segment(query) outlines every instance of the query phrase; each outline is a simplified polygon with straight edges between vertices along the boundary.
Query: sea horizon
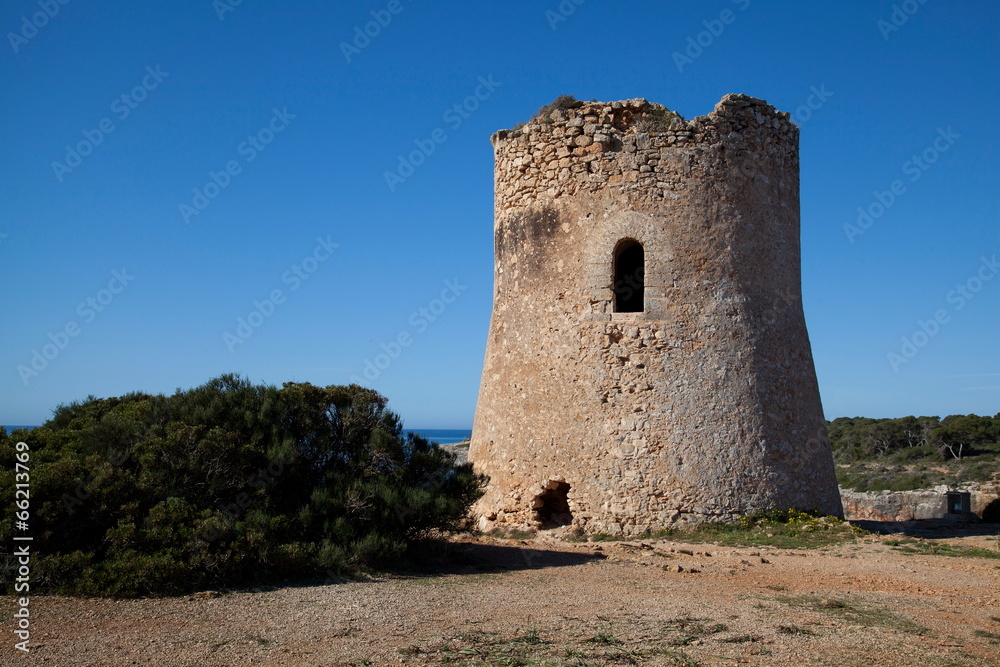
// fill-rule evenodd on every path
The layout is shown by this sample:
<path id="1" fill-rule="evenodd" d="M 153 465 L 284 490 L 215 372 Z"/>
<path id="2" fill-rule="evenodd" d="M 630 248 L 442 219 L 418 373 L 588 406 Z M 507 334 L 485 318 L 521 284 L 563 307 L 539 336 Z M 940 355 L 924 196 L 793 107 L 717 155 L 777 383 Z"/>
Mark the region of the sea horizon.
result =
<path id="1" fill-rule="evenodd" d="M 441 444 L 455 444 L 471 438 L 472 429 L 404 429 L 407 433 L 411 432 L 416 433 L 429 440 Z"/>
<path id="2" fill-rule="evenodd" d="M 429 440 L 441 444 L 455 444 L 471 438 L 472 429 L 432 429 L 420 428 L 418 429 L 404 429 L 404 433 L 416 433 Z M 18 429 L 26 429 L 30 430 L 38 427 L 41 425 L 24 425 L 16 424 L 12 425 L 0 424 L 9 434 Z"/>

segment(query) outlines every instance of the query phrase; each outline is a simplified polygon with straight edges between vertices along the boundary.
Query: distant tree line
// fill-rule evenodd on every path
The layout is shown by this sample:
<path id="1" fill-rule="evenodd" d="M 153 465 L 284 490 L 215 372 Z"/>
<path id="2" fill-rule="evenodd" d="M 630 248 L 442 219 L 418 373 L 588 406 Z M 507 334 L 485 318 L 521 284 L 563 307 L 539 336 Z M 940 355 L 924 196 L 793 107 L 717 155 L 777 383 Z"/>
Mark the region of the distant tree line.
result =
<path id="1" fill-rule="evenodd" d="M 30 459 L 30 517 L 20 525 L 15 503 L 5 503 L 0 518 L 0 587 L 12 592 L 17 564 L 13 535 L 31 535 L 31 590 L 102 596 L 158 595 L 307 578 L 327 579 L 364 568 L 391 564 L 402 556 L 412 541 L 432 531 L 461 529 L 484 481 L 468 465 L 456 466 L 454 455 L 414 434 L 404 435 L 400 418 L 387 409 L 387 398 L 357 385 L 320 387 L 305 383 L 285 383 L 282 388 L 253 384 L 235 375 L 224 375 L 194 389 L 167 396 L 136 393 L 109 399 L 92 398 L 56 408 L 53 418 L 37 429 L 0 433 L 0 495 L 15 498 L 15 462 Z"/>
<path id="2" fill-rule="evenodd" d="M 930 416 L 877 419 L 860 417 L 836 419 L 827 423 L 831 444 L 837 459 L 844 462 L 893 456 L 897 459 L 935 457 L 943 461 L 956 460 L 982 453 L 986 447 L 992 452 L 992 446 L 1000 442 L 1000 413 L 992 417 L 972 415 L 951 415 L 942 419 L 936 416 Z"/>

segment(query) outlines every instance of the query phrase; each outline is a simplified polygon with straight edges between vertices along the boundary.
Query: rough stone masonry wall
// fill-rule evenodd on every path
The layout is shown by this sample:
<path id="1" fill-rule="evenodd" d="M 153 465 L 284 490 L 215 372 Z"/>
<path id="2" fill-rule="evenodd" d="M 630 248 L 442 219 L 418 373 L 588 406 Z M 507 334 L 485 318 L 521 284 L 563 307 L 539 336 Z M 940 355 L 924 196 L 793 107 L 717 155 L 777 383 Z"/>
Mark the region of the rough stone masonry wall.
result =
<path id="1" fill-rule="evenodd" d="M 989 504 L 1000 498 L 1000 482 L 988 482 L 986 483 L 966 483 L 957 487 L 939 486 L 929 489 L 895 492 L 890 491 L 870 492 L 858 492 L 851 489 L 842 489 L 841 494 L 846 519 L 853 520 L 891 521 L 895 522 L 932 519 L 939 519 L 948 515 L 946 495 L 949 490 L 970 492 L 971 512 L 981 518 Z"/>
<path id="2" fill-rule="evenodd" d="M 728 94 L 709 115 L 689 121 L 644 100 L 584 104 L 536 118 L 521 128 L 496 133 L 495 283 L 494 306 L 469 458 L 491 481 L 477 508 L 483 529 L 495 524 L 535 524 L 542 491 L 566 482 L 573 524 L 589 532 L 631 534 L 679 523 L 730 518 L 754 509 L 795 507 L 842 515 L 801 306 L 799 275 L 797 127 L 764 101 Z M 645 249 L 645 300 L 643 313 L 612 313 L 612 257 L 622 239 L 638 240 Z"/>

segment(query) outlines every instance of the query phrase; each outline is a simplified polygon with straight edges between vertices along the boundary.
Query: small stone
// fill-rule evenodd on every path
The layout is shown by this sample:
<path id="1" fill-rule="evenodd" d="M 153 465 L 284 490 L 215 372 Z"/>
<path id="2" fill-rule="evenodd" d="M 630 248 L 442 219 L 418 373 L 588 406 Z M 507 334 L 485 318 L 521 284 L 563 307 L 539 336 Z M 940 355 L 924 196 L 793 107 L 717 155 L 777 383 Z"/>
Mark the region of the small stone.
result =
<path id="1" fill-rule="evenodd" d="M 574 139 L 574 143 L 579 147 L 585 147 L 590 145 L 593 143 L 593 139 L 591 137 L 584 134 L 578 136 Z"/>

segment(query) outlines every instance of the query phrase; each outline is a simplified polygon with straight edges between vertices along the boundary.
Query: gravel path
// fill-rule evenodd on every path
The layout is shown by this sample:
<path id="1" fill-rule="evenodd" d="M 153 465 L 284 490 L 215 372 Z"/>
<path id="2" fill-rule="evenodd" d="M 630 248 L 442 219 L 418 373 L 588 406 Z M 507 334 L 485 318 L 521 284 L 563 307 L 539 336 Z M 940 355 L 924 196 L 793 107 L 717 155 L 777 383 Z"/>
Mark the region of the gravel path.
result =
<path id="1" fill-rule="evenodd" d="M 467 537 L 455 540 L 452 554 L 437 574 L 420 576 L 384 575 L 369 580 L 207 596 L 119 601 L 42 596 L 32 598 L 32 652 L 28 657 L 13 650 L 10 632 L 0 652 L 0 663 L 26 665 L 299 665 L 303 666 L 433 664 L 548 665 L 1000 665 L 1000 560 L 904 554 L 877 537 L 819 551 L 760 550 L 667 542 L 565 543 L 544 535 L 529 542 Z M 952 543 L 996 548 L 995 537 L 952 538 Z M 10 620 L 14 602 L 7 597 L 0 606 L 4 618 Z"/>

